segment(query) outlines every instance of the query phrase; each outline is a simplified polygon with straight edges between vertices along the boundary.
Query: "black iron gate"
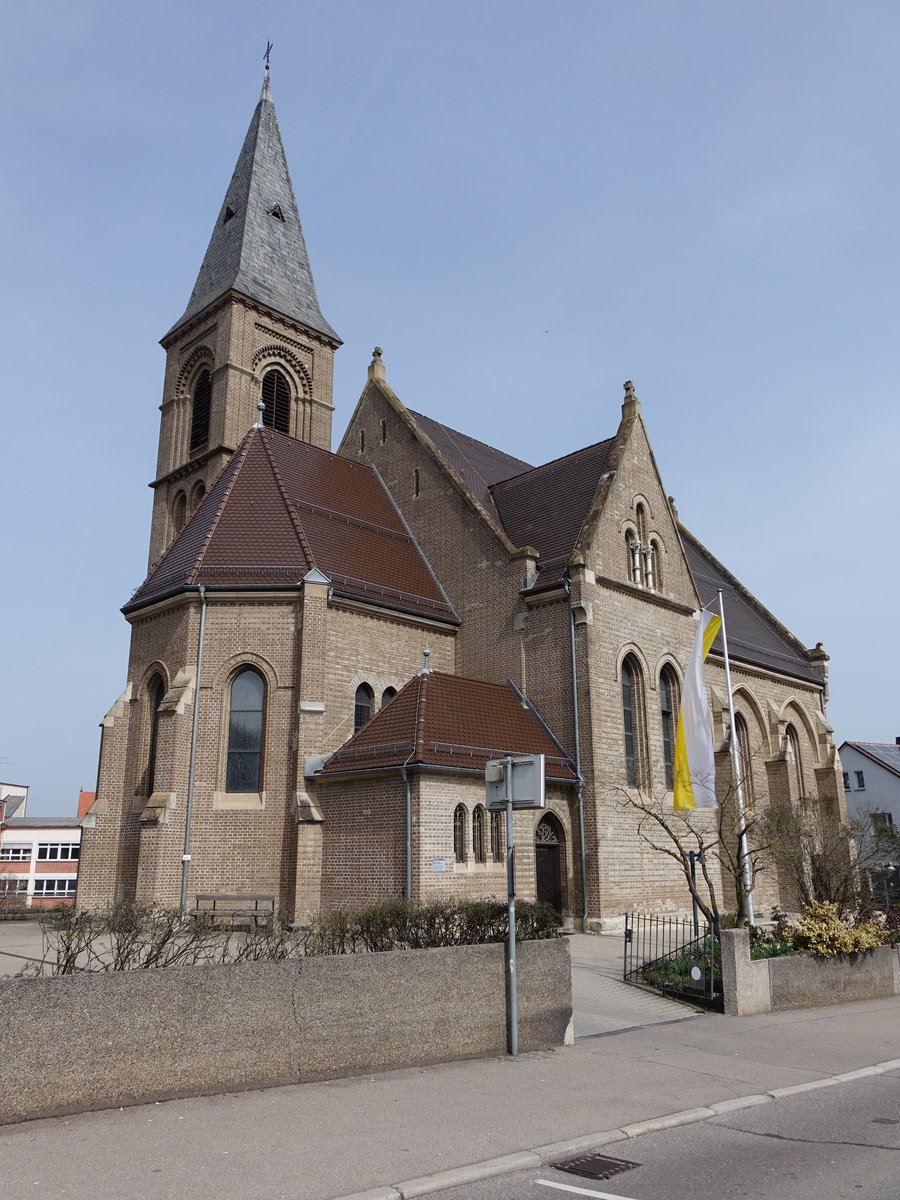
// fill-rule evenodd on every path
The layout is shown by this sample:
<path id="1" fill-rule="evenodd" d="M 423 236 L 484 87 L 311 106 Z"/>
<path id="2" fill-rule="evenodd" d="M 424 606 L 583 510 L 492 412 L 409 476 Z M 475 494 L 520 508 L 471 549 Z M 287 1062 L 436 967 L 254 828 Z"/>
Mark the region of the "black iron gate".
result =
<path id="1" fill-rule="evenodd" d="M 631 913 L 625 915 L 625 929 L 623 963 L 623 977 L 626 982 L 654 989 L 673 998 L 723 1011 L 720 949 L 709 926 L 671 917 Z"/>

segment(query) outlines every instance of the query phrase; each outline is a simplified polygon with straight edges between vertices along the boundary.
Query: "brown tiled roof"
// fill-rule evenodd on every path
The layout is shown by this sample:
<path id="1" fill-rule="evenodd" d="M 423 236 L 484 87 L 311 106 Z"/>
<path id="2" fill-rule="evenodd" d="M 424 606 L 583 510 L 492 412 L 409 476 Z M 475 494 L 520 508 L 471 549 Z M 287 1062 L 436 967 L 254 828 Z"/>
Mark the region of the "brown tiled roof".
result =
<path id="1" fill-rule="evenodd" d="M 821 684 L 823 678 L 812 667 L 803 647 L 710 553 L 688 530 L 679 525 L 686 557 L 702 603 L 706 606 L 716 601 L 719 588 L 723 589 L 729 657 Z M 721 632 L 713 643 L 713 649 L 723 652 Z"/>
<path id="2" fill-rule="evenodd" d="M 496 508 L 509 538 L 517 546 L 530 545 L 540 553 L 537 586 L 559 582 L 564 574 L 594 500 L 601 477 L 605 470 L 614 438 L 610 438 L 493 485 L 490 490 Z"/>
<path id="3" fill-rule="evenodd" d="M 460 477 L 475 497 L 490 509 L 492 505 L 490 485 L 531 468 L 529 464 L 489 445 L 453 429 L 423 414 L 407 410 L 420 428 L 434 442 L 445 461 Z"/>
<path id="4" fill-rule="evenodd" d="M 546 778 L 571 783 L 577 780 L 572 762 L 540 722 L 532 709 L 523 703 L 510 686 L 428 671 L 413 678 L 377 715 L 328 759 L 318 774 L 326 776 L 400 765 L 461 768 L 482 772 L 487 761 L 508 754 L 546 754 Z"/>
<path id="5" fill-rule="evenodd" d="M 458 624 L 448 600 L 374 470 L 267 428 L 252 428 L 183 530 L 123 611 L 127 613 L 178 591 L 196 586 L 276 590 L 297 585 L 314 567 L 328 577 L 337 594 Z"/>

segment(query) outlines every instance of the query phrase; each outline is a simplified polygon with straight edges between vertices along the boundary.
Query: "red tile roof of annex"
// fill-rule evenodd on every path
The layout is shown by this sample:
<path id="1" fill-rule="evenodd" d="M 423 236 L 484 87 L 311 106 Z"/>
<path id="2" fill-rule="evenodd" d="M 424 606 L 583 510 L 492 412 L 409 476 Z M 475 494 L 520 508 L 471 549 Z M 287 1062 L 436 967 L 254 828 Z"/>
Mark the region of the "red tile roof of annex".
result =
<path id="1" fill-rule="evenodd" d="M 569 783 L 577 782 L 573 763 L 529 707 L 522 702 L 511 686 L 429 671 L 413 677 L 388 704 L 327 760 L 318 773 L 320 777 L 401 765 L 441 767 L 482 771 L 487 761 L 508 754 L 545 754 L 547 779 Z"/>

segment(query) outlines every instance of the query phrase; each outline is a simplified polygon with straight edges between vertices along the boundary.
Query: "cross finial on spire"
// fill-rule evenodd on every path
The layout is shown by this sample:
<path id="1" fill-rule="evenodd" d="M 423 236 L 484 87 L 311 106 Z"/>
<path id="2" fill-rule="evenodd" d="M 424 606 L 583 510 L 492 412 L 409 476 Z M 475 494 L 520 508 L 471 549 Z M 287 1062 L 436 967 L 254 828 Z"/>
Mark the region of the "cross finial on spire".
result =
<path id="1" fill-rule="evenodd" d="M 270 55 L 273 48 L 273 44 L 267 40 L 267 47 L 264 55 L 265 67 L 264 81 L 262 94 L 262 98 L 267 99 L 271 99 L 269 79 L 270 63 Z"/>
<path id="2" fill-rule="evenodd" d="M 627 380 L 624 385 L 625 397 L 622 408 L 622 413 L 623 419 L 635 417 L 641 412 L 641 404 L 634 390 L 634 385 L 631 380 Z"/>
<path id="3" fill-rule="evenodd" d="M 373 351 L 373 357 L 368 369 L 368 380 L 377 379 L 383 381 L 386 379 L 385 370 L 382 358 L 383 352 L 381 346 L 376 346 Z"/>

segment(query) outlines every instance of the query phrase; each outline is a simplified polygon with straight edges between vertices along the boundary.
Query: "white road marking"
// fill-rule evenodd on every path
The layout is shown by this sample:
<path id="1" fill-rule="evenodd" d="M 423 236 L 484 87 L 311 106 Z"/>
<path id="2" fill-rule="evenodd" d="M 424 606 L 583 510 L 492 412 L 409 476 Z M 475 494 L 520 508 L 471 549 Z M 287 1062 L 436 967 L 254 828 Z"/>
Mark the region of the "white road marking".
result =
<path id="1" fill-rule="evenodd" d="M 612 1194 L 541 1179 L 533 1181 L 538 1184 L 570 1193 L 583 1196 L 592 1197 L 596 1200 L 629 1200 L 629 1198 L 619 1195 Z"/>

